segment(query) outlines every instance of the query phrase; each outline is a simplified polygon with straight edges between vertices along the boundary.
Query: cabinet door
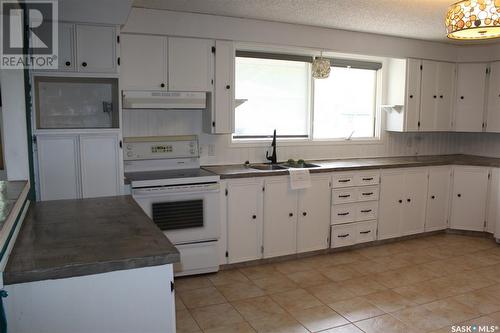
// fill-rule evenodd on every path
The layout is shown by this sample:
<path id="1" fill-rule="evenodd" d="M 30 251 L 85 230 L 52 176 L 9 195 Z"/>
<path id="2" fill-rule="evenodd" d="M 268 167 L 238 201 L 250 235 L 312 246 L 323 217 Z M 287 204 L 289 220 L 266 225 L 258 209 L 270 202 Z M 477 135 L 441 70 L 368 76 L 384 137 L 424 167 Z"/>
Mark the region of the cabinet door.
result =
<path id="1" fill-rule="evenodd" d="M 40 189 L 40 200 L 44 201 L 47 200 L 70 199 L 80 198 L 80 181 L 78 143 L 78 137 L 73 135 L 37 135 L 38 166 Z"/>
<path id="2" fill-rule="evenodd" d="M 283 178 L 278 180 L 265 180 L 264 205 L 264 223 L 263 234 L 264 258 L 293 254 L 296 253 L 297 214 L 297 192 L 290 190 L 290 186 L 287 178 Z"/>
<path id="3" fill-rule="evenodd" d="M 484 109 L 485 89 L 487 64 L 481 63 L 458 64 L 457 71 L 457 86 L 455 100 L 456 100 L 454 130 L 460 132 L 481 132 L 482 130 Z"/>
<path id="4" fill-rule="evenodd" d="M 450 188 L 451 172 L 451 168 L 447 166 L 443 167 L 433 167 L 429 169 L 429 176 L 426 215 L 425 232 L 429 231 L 442 230 L 447 228 L 447 224 L 449 209 Z"/>
<path id="5" fill-rule="evenodd" d="M 500 168 L 494 168 L 491 170 L 490 185 L 489 183 L 488 200 L 487 223 L 486 231 L 495 235 L 496 238 L 500 238 L 499 236 L 500 232 L 500 205 L 498 204 L 500 201 Z"/>
<path id="6" fill-rule="evenodd" d="M 212 40 L 188 38 L 177 38 L 173 37 L 168 39 L 168 82 L 170 91 L 212 91 L 213 69 L 213 57 L 212 48 L 215 44 Z"/>
<path id="7" fill-rule="evenodd" d="M 235 54 L 233 42 L 227 41 L 216 41 L 215 70 L 215 94 L 213 115 L 213 121 L 215 121 L 215 127 L 213 133 L 221 134 L 224 133 L 234 133 L 234 80 Z"/>
<path id="8" fill-rule="evenodd" d="M 116 72 L 116 27 L 108 26 L 77 25 L 76 27 L 78 71 L 85 72 Z"/>
<path id="9" fill-rule="evenodd" d="M 82 196 L 85 198 L 93 197 L 110 196 L 118 195 L 120 191 L 120 185 L 119 146 L 119 142 L 118 135 L 80 135 L 80 151 L 82 187 Z"/>
<path id="10" fill-rule="evenodd" d="M 330 206 L 331 200 L 330 177 L 315 177 L 313 176 L 311 180 L 312 184 L 310 188 L 299 190 L 297 236 L 297 253 L 324 249 L 328 247 L 328 239 L 330 220 Z"/>
<path id="11" fill-rule="evenodd" d="M 428 168 L 419 168 L 417 169 L 407 169 L 405 177 L 405 196 L 403 199 L 403 212 L 400 224 L 400 229 L 401 235 L 409 235 L 424 232 L 426 203 L 428 180 Z"/>
<path id="12" fill-rule="evenodd" d="M 490 64 L 489 85 L 487 103 L 487 111 L 486 132 L 500 132 L 500 62 L 494 62 Z"/>
<path id="13" fill-rule="evenodd" d="M 121 53 L 120 57 L 121 59 L 120 72 L 121 85 L 123 90 L 167 90 L 166 76 L 167 68 L 166 37 L 147 35 L 134 35 L 122 34 L 120 37 Z"/>
<path id="14" fill-rule="evenodd" d="M 263 210 L 263 200 L 262 181 L 251 181 L 249 182 L 232 182 L 228 183 L 227 211 L 228 237 L 228 264 L 252 260 L 260 259 L 261 257 Z"/>
<path id="15" fill-rule="evenodd" d="M 59 24 L 58 47 L 59 45 L 58 60 L 58 71 L 74 71 L 75 69 L 74 39 L 75 27 L 73 24 L 63 23 L 60 22 Z"/>
<path id="16" fill-rule="evenodd" d="M 404 192 L 405 174 L 404 170 L 393 170 L 391 171 L 383 171 L 381 175 L 381 185 L 379 207 L 378 239 L 384 239 L 397 237 L 401 235 L 400 228 L 400 224 L 403 204 Z"/>
<path id="17" fill-rule="evenodd" d="M 453 229 L 457 229 L 475 231 L 484 231 L 485 214 L 488 184 L 488 176 L 489 170 L 486 168 L 462 166 L 456 166 L 454 169 L 453 183 L 452 202 L 450 226 Z"/>
<path id="18" fill-rule="evenodd" d="M 420 114 L 421 78 L 421 69 L 422 61 L 417 59 L 407 59 L 406 86 L 406 104 L 405 108 L 406 120 L 406 131 L 418 131 L 419 127 Z"/>
<path id="19" fill-rule="evenodd" d="M 453 115 L 453 101 L 456 79 L 456 64 L 445 62 L 439 62 L 437 67 L 438 75 L 437 74 L 438 80 L 437 92 L 438 100 L 435 121 L 435 126 L 434 130 L 439 131 L 448 131 L 452 129 Z"/>

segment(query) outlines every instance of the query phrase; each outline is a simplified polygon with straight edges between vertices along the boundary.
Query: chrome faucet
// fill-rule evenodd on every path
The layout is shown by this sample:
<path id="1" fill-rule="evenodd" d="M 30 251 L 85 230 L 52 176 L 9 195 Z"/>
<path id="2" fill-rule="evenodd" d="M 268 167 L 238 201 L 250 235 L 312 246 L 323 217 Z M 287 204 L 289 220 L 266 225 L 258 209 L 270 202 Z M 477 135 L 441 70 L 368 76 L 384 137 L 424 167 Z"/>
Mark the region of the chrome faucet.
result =
<path id="1" fill-rule="evenodd" d="M 269 156 L 267 150 L 266 153 L 266 159 L 272 162 L 270 163 L 272 164 L 276 164 L 277 162 L 276 142 L 276 129 L 274 130 L 273 139 L 271 145 L 272 149 L 273 148 L 272 154 L 273 155 Z"/>

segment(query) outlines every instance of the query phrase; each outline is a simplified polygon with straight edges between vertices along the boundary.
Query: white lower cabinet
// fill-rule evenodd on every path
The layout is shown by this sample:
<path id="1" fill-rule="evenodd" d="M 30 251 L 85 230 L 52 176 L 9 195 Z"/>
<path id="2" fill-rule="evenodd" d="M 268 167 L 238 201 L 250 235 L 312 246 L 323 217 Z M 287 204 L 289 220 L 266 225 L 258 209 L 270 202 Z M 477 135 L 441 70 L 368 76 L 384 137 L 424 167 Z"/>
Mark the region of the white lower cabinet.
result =
<path id="1" fill-rule="evenodd" d="M 483 231 L 485 227 L 486 215 L 486 206 L 488 190 L 489 176 L 489 169 L 484 167 L 462 166 L 453 166 L 453 185 L 450 224 L 450 229 L 456 229 L 474 231 Z"/>
<path id="2" fill-rule="evenodd" d="M 381 178 L 380 205 L 379 210 L 378 235 L 378 239 L 386 239 L 424 232 L 427 189 L 428 179 L 428 168 L 408 168 L 406 169 L 399 169 L 382 171 Z"/>
<path id="3" fill-rule="evenodd" d="M 377 225 L 377 220 L 368 221 L 344 224 L 340 225 L 333 225 L 331 229 L 331 248 L 337 248 L 362 243 L 373 241 L 376 239 Z"/>
<path id="4" fill-rule="evenodd" d="M 40 201 L 51 200 L 83 198 L 118 195 L 121 191 L 119 145 L 119 134 L 38 134 L 37 141 L 38 173 Z"/>
<path id="5" fill-rule="evenodd" d="M 253 260 L 260 259 L 262 255 L 261 249 L 262 241 L 263 215 L 263 179 L 243 179 L 228 182 L 227 187 L 227 235 L 228 239 L 227 244 L 227 256 L 229 264 Z"/>
<path id="6" fill-rule="evenodd" d="M 447 228 L 448 217 L 449 213 L 451 170 L 451 166 L 444 166 L 440 167 L 429 167 L 429 185 L 428 190 L 426 214 L 425 231 L 430 231 L 443 230 Z"/>

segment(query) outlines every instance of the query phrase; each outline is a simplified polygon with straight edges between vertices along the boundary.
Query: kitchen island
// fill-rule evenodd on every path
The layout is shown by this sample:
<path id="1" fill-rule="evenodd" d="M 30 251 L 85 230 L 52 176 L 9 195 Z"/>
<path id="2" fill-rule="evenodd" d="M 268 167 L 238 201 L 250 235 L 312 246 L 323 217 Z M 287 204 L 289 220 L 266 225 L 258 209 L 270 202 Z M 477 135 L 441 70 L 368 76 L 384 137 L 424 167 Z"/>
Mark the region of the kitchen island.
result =
<path id="1" fill-rule="evenodd" d="M 8 261 L 3 277 L 6 291 L 10 294 L 5 300 L 9 332 L 174 332 L 175 326 L 172 264 L 180 260 L 178 251 L 146 215 L 130 196 L 118 196 L 101 198 L 51 201 L 32 203 Z"/>

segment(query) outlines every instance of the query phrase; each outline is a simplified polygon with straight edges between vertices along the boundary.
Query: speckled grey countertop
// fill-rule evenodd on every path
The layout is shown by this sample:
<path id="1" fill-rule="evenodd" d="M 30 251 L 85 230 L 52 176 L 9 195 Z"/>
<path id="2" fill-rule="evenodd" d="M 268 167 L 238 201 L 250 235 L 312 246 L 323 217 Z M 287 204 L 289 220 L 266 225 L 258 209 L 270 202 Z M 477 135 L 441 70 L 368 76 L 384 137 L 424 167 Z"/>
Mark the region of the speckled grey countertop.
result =
<path id="1" fill-rule="evenodd" d="M 434 155 L 430 156 L 416 156 L 394 157 L 365 158 L 307 161 L 319 165 L 319 167 L 309 169 L 311 173 L 357 170 L 374 169 L 381 169 L 405 167 L 433 166 L 438 165 L 448 165 L 452 164 L 459 165 L 472 165 L 477 166 L 500 167 L 500 158 L 496 158 L 468 155 Z M 269 176 L 288 175 L 288 170 L 259 170 L 248 168 L 242 164 L 240 165 L 232 165 L 204 166 L 203 168 L 216 174 L 220 175 L 221 179 L 240 178 Z"/>
<path id="2" fill-rule="evenodd" d="M 114 271 L 174 263 L 180 260 L 179 252 L 136 203 L 131 196 L 118 196 L 114 197 L 73 200 L 61 200 L 32 203 L 17 239 L 4 272 L 3 278 L 6 285 L 42 280 L 66 278 Z"/>
<path id="3" fill-rule="evenodd" d="M 0 229 L 2 228 L 5 222 L 9 216 L 15 204 L 19 198 L 27 183 L 27 181 L 0 181 Z"/>

